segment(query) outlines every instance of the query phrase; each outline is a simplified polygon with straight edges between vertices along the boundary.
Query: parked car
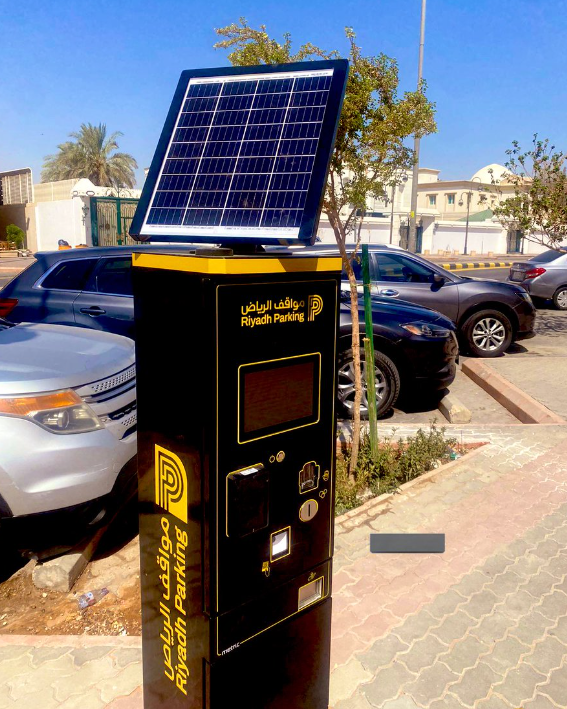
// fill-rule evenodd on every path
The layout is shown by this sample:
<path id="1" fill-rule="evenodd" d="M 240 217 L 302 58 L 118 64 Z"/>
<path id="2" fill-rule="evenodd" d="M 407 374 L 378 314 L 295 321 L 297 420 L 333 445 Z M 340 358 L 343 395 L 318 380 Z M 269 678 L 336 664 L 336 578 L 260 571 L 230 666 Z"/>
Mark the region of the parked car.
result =
<path id="1" fill-rule="evenodd" d="M 511 267 L 508 282 L 518 284 L 525 288 L 534 298 L 545 300 L 551 299 L 558 310 L 567 310 L 567 251 L 547 250 L 523 262 L 514 262 Z"/>
<path id="2" fill-rule="evenodd" d="M 132 286 L 131 281 L 131 256 L 134 251 L 164 251 L 164 246 L 140 246 L 127 247 L 101 247 L 36 253 L 34 262 L 7 284 L 0 292 L 0 317 L 8 318 L 12 322 L 37 322 L 76 326 L 110 332 L 130 337 L 134 335 Z M 185 247 L 181 245 L 167 251 L 182 253 L 194 251 L 195 247 Z"/>
<path id="3" fill-rule="evenodd" d="M 447 318 L 432 310 L 401 301 L 389 301 L 383 298 L 372 296 L 372 316 L 374 337 L 377 413 L 382 416 L 395 404 L 401 391 L 441 390 L 449 386 L 455 378 L 458 347 L 454 324 Z M 351 332 L 352 326 L 349 294 L 343 291 L 340 311 L 338 381 L 339 416 L 351 416 L 354 402 L 354 374 Z M 361 405 L 361 416 L 366 417 L 368 413 L 367 393 L 364 389 Z M 364 331 L 364 319 L 363 302 L 360 298 L 360 317 L 361 338 Z M 364 351 L 361 347 L 361 359 L 365 370 Z"/>
<path id="4" fill-rule="evenodd" d="M 0 312 L 12 320 L 73 324 L 134 336 L 133 305 L 130 269 L 132 251 L 150 250 L 186 253 L 194 250 L 194 246 L 151 246 L 96 248 L 78 252 L 70 250 L 36 254 L 36 262 L 9 283 L 0 293 Z M 458 352 L 453 323 L 433 311 L 406 303 L 390 302 L 384 298 L 373 298 L 373 315 L 376 347 L 377 397 L 379 413 L 383 414 L 395 403 L 401 387 L 427 383 L 430 388 L 443 389 L 451 383 L 455 375 L 455 362 Z M 341 310 L 341 358 L 339 366 L 339 405 L 344 415 L 352 409 L 354 375 L 350 362 L 350 309 L 345 303 Z M 366 415 L 366 402 L 362 401 L 362 413 Z M 413 323 L 419 323 L 413 330 L 407 328 Z"/>
<path id="5" fill-rule="evenodd" d="M 133 342 L 127 338 L 91 330 L 45 324 L 12 324 L 0 319 L 0 530 L 9 530 L 23 522 L 43 529 L 35 541 L 41 543 L 41 534 L 48 532 L 52 522 L 64 520 L 70 529 L 76 522 L 86 525 L 98 523 L 131 490 L 136 490 L 136 387 Z"/>
<path id="6" fill-rule="evenodd" d="M 458 275 L 448 271 L 416 254 L 411 253 L 398 247 L 377 244 L 369 246 L 369 266 L 373 293 L 392 300 L 404 300 L 434 309 L 449 318 L 456 324 L 461 351 L 479 357 L 496 357 L 506 351 L 512 342 L 534 336 L 535 310 L 530 295 L 523 287 L 509 283 Z M 337 247 L 326 245 L 317 245 L 312 247 L 294 247 L 293 250 L 316 254 L 337 253 Z M 355 258 L 353 265 L 358 282 L 362 284 L 361 262 Z M 349 287 L 344 273 L 345 288 Z M 349 245 L 350 252 L 355 247 Z"/>

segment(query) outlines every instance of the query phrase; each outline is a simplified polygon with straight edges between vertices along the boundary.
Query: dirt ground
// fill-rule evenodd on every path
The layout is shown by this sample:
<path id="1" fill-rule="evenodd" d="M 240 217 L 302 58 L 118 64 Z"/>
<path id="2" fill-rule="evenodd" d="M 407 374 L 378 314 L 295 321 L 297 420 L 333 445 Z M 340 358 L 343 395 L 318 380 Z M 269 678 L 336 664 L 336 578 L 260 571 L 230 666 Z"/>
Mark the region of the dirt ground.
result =
<path id="1" fill-rule="evenodd" d="M 117 520 L 102 539 L 95 555 L 75 585 L 71 593 L 65 593 L 37 589 L 32 583 L 32 570 L 35 562 L 30 562 L 18 570 L 0 585 L 0 634 L 51 635 L 81 634 L 100 635 L 141 635 L 139 556 L 136 516 L 130 510 Z M 107 588 L 109 593 L 96 604 L 83 610 L 79 610 L 78 599 L 83 593 Z"/>
<path id="2" fill-rule="evenodd" d="M 141 627 L 139 576 L 128 586 L 115 593 L 111 591 L 95 605 L 82 611 L 78 606 L 78 598 L 84 592 L 98 588 L 96 579 L 90 578 L 92 572 L 88 568 L 77 584 L 74 591 L 68 594 L 37 589 L 32 582 L 30 570 L 26 567 L 0 586 L 0 634 L 27 635 L 141 635 Z"/>

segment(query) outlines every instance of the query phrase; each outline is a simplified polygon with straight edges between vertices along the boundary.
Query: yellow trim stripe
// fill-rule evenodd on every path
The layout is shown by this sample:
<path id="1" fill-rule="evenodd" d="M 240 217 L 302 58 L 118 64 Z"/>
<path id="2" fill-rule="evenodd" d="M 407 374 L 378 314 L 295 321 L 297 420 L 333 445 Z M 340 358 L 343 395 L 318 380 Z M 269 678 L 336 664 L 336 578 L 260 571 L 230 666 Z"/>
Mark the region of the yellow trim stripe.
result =
<path id="1" fill-rule="evenodd" d="M 342 259 L 334 257 L 325 257 L 321 258 L 309 257 L 287 257 L 277 258 L 257 256 L 245 257 L 221 257 L 187 256 L 160 254 L 133 253 L 133 266 L 158 269 L 208 274 L 272 274 L 298 272 L 319 272 L 340 271 L 342 267 Z"/>

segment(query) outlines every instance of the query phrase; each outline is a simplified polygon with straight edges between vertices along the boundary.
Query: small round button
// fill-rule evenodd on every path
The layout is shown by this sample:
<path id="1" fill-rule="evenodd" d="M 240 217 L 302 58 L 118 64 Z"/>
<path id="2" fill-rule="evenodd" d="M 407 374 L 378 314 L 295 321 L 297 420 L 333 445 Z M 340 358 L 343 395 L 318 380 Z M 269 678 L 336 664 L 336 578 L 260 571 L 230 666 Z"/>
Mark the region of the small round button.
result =
<path id="1" fill-rule="evenodd" d="M 280 463 L 285 459 L 285 452 L 283 451 L 279 451 L 276 456 L 276 460 L 279 464 Z"/>
<path id="2" fill-rule="evenodd" d="M 318 508 L 318 502 L 313 499 L 309 499 L 302 504 L 299 511 L 299 516 L 301 521 L 306 522 L 311 520 L 317 514 Z"/>

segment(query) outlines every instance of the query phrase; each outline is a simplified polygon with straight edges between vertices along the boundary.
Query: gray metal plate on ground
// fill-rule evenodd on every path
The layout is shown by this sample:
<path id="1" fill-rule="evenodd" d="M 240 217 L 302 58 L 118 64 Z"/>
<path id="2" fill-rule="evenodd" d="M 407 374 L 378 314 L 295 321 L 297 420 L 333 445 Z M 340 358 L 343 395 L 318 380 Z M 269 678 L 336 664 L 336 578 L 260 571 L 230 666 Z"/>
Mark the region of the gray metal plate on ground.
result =
<path id="1" fill-rule="evenodd" d="M 370 549 L 371 553 L 444 553 L 445 549 L 445 534 L 394 533 L 388 534 L 389 533 L 379 534 L 370 534 Z"/>

